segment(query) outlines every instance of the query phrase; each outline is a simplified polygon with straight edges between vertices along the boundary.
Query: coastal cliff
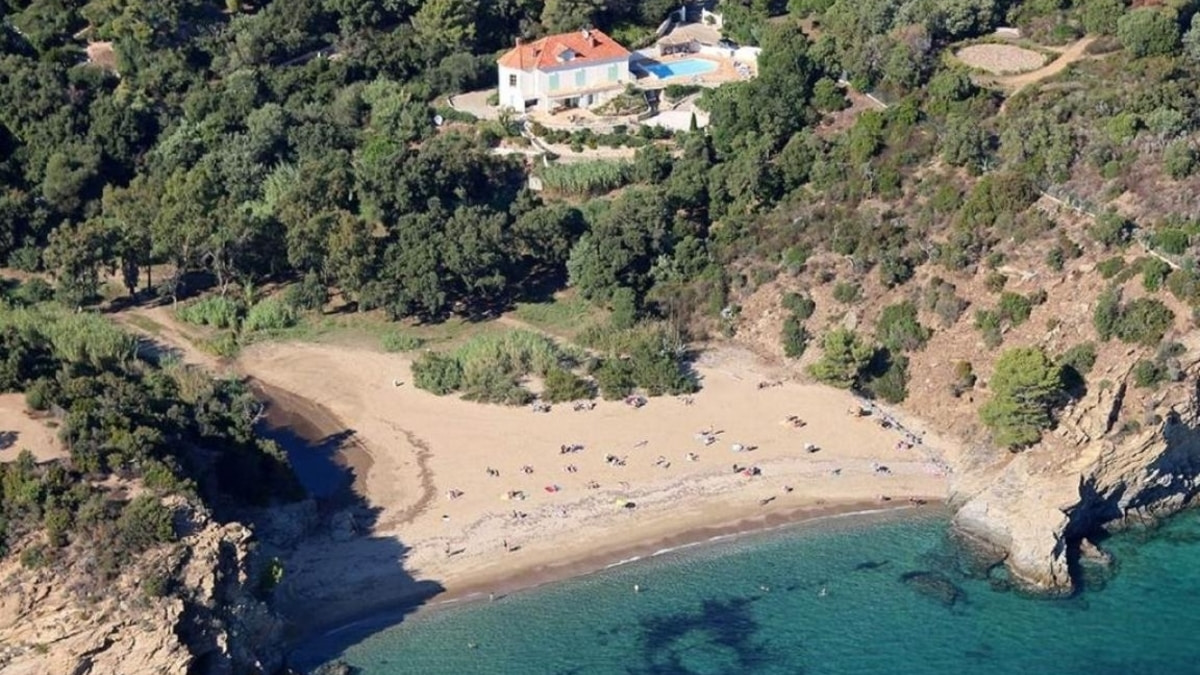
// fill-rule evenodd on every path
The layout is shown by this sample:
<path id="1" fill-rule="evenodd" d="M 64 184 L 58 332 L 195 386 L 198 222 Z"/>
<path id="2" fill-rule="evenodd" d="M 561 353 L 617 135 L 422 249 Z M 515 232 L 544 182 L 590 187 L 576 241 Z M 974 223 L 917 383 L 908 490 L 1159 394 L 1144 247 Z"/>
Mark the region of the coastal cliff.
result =
<path id="1" fill-rule="evenodd" d="M 249 563 L 250 530 L 238 523 L 218 524 L 202 512 L 191 511 L 184 505 L 178 509 L 181 530 L 189 532 L 176 543 L 150 550 L 129 563 L 115 582 L 97 585 L 87 551 L 68 551 L 53 564 L 34 564 L 31 556 L 9 556 L 0 568 L 0 671 L 10 674 L 114 675 L 199 673 L 216 675 L 281 672 L 283 622 L 251 594 Z M 170 586 L 155 586 L 154 579 L 174 579 Z M 36 542 L 28 541 L 24 550 L 36 550 Z"/>
<path id="2" fill-rule="evenodd" d="M 1106 530 L 1152 522 L 1189 506 L 1200 491 L 1200 401 L 1195 374 L 1196 360 L 1184 365 L 1185 376 L 1181 381 L 1140 398 L 1132 394 L 1128 366 L 1113 385 L 1096 387 L 1063 414 L 1056 432 L 1034 448 L 1012 456 L 985 474 L 967 474 L 954 485 L 954 500 L 960 505 L 954 520 L 955 530 L 969 540 L 998 554 L 1019 584 L 1038 592 L 1067 593 L 1074 587 L 1072 572 L 1082 550 L 1094 551 L 1090 539 Z"/>

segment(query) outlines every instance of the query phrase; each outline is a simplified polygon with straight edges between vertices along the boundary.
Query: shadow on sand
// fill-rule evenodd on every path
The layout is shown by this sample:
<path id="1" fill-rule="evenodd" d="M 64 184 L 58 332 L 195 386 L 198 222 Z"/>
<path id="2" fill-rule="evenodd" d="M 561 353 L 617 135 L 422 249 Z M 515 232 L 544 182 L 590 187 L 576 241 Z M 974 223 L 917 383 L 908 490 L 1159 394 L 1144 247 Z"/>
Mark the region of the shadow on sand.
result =
<path id="1" fill-rule="evenodd" d="M 346 429 L 327 408 L 289 392 L 251 380 L 250 385 L 257 398 L 266 404 L 259 432 L 283 447 L 299 480 L 316 505 L 316 523 L 283 554 L 285 568 L 296 572 L 289 580 L 287 571 L 275 599 L 275 606 L 293 626 L 287 665 L 303 673 L 341 657 L 345 650 L 377 632 L 393 626 L 445 589 L 438 581 L 414 579 L 403 567 L 409 548 L 396 538 L 371 536 L 381 511 L 355 489 L 356 474 L 369 468 L 369 457 L 356 439 L 354 429 Z M 364 577 L 362 566 L 371 568 Z M 330 599 L 327 604 L 313 596 Z M 262 523 L 266 530 L 273 524 Z"/>

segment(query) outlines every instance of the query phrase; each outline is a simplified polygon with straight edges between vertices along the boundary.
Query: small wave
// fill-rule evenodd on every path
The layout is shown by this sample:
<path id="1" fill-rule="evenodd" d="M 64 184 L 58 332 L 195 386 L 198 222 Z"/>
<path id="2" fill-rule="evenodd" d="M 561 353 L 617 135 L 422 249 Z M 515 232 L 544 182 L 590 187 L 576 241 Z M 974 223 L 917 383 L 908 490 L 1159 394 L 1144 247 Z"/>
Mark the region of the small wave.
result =
<path id="1" fill-rule="evenodd" d="M 604 567 L 604 569 L 608 569 L 618 567 L 641 560 L 643 556 L 634 556 L 629 558 L 623 559 L 609 564 Z"/>

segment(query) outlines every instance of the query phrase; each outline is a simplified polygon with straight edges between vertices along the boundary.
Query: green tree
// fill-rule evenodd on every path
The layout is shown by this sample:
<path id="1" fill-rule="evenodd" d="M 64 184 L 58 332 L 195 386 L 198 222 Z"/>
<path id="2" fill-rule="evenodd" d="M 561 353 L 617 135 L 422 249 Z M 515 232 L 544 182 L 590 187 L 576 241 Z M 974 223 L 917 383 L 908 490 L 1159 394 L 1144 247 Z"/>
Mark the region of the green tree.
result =
<path id="1" fill-rule="evenodd" d="M 1088 33 L 1112 35 L 1116 33 L 1119 19 L 1124 15 L 1126 8 L 1124 0 L 1084 0 L 1081 7 L 1081 18 L 1085 29 Z"/>
<path id="2" fill-rule="evenodd" d="M 1117 36 L 1125 48 L 1134 56 L 1139 58 L 1148 56 L 1167 55 L 1175 53 L 1180 48 L 1180 27 L 1176 21 L 1158 8 L 1148 7 L 1134 10 L 1122 16 L 1117 23 Z"/>
<path id="3" fill-rule="evenodd" d="M 114 266 L 116 237 L 115 231 L 101 220 L 90 220 L 80 225 L 60 227 L 53 232 L 44 254 L 46 264 L 55 276 L 58 299 L 69 307 L 79 307 L 98 294 L 99 288 L 99 275 L 101 268 Z"/>
<path id="4" fill-rule="evenodd" d="M 1063 398 L 1063 384 L 1061 368 L 1038 347 L 1018 347 L 1006 351 L 997 359 L 994 371 L 988 385 L 992 393 L 991 399 L 980 408 L 982 422 L 991 429 L 995 441 L 998 445 L 1014 448 L 1031 445 L 1040 439 L 1042 431 L 1053 426 L 1052 410 Z"/>
<path id="5" fill-rule="evenodd" d="M 1164 152 L 1163 159 L 1164 170 L 1172 179 L 1181 180 L 1193 174 L 1200 163 L 1200 156 L 1192 145 L 1187 140 L 1176 140 L 1168 145 Z"/>
<path id="6" fill-rule="evenodd" d="M 914 304 L 908 300 L 884 307 L 876 324 L 876 339 L 893 352 L 911 351 L 922 348 L 932 332 L 918 322 L 918 313 Z"/>
<path id="7" fill-rule="evenodd" d="M 480 9 L 479 0 L 424 0 L 412 20 L 418 34 L 431 52 L 440 56 L 457 51 L 473 52 L 476 36 L 476 26 Z"/>
<path id="8" fill-rule="evenodd" d="M 1200 13 L 1192 16 L 1189 28 L 1183 36 L 1182 39 L 1183 50 L 1185 55 L 1194 62 L 1200 62 Z"/>
<path id="9" fill-rule="evenodd" d="M 821 358 L 810 366 L 809 373 L 821 382 L 840 388 L 850 388 L 856 385 L 863 369 L 870 362 L 875 350 L 863 341 L 851 330 L 844 328 L 838 328 L 826 333 L 822 341 L 823 354 Z"/>
<path id="10" fill-rule="evenodd" d="M 541 13 L 541 23 L 548 32 L 556 33 L 576 31 L 588 27 L 592 27 L 598 14 L 604 9 L 603 0 L 546 0 Z"/>
<path id="11" fill-rule="evenodd" d="M 785 356 L 789 358 L 800 358 L 806 350 L 810 337 L 804 326 L 801 318 L 795 314 L 791 314 L 784 319 L 781 334 L 781 339 Z"/>

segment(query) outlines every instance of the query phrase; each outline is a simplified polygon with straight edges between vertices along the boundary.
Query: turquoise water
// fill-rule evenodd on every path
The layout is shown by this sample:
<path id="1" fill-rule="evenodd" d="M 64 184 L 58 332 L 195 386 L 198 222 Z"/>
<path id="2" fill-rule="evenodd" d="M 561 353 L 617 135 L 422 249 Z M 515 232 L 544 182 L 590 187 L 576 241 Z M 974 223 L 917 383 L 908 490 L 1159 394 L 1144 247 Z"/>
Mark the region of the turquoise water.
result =
<path id="1" fill-rule="evenodd" d="M 701 75 L 717 70 L 716 63 L 703 59 L 686 59 L 680 61 L 648 64 L 641 66 L 648 72 L 661 79 L 675 77 Z"/>
<path id="2" fill-rule="evenodd" d="M 748 673 L 826 674 L 942 673 L 1092 675 L 1200 672 L 1196 635 L 1200 633 L 1200 564 L 1200 518 L 1188 513 L 1152 534 L 1121 535 L 1104 543 L 1121 561 L 1114 572 L 1096 576 L 1088 589 L 1066 600 L 1031 599 L 1003 589 L 996 579 L 971 578 L 947 537 L 943 518 L 879 522 L 839 521 L 696 547 L 495 600 L 434 609 L 411 617 L 340 652 L 341 658 L 367 675 L 478 673 L 502 675 L 532 673 L 654 675 Z"/>

